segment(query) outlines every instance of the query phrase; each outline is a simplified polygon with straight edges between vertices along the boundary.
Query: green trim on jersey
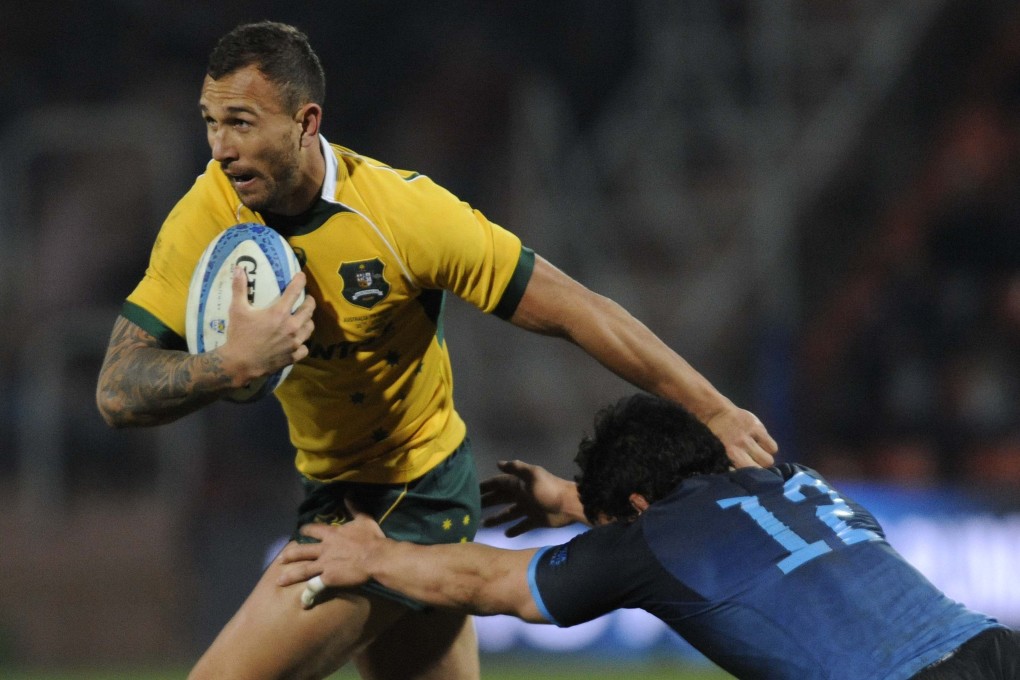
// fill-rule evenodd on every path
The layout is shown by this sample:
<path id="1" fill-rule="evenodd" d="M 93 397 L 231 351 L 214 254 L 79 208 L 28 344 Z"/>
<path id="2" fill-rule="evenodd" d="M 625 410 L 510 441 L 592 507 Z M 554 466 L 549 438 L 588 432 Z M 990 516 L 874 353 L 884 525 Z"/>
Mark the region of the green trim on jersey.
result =
<path id="1" fill-rule="evenodd" d="M 140 306 L 126 300 L 121 309 L 121 316 L 130 321 L 157 339 L 162 348 L 177 350 L 187 350 L 187 342 L 155 316 Z"/>
<path id="2" fill-rule="evenodd" d="M 431 319 L 436 326 L 436 336 L 438 343 L 442 346 L 444 343 L 444 333 L 443 314 L 446 302 L 446 291 L 439 289 L 427 289 L 418 296 L 417 300 L 422 306 L 428 318 Z"/>
<path id="3" fill-rule="evenodd" d="M 266 224 L 287 237 L 305 235 L 310 233 L 323 226 L 330 217 L 345 212 L 355 212 L 344 204 L 327 201 L 320 197 L 308 210 L 298 215 L 286 216 L 267 213 L 260 215 Z"/>
<path id="4" fill-rule="evenodd" d="M 522 246 L 519 259 L 511 279 L 493 313 L 501 319 L 510 320 L 523 296 L 533 271 L 535 262 L 535 254 L 533 250 Z"/>

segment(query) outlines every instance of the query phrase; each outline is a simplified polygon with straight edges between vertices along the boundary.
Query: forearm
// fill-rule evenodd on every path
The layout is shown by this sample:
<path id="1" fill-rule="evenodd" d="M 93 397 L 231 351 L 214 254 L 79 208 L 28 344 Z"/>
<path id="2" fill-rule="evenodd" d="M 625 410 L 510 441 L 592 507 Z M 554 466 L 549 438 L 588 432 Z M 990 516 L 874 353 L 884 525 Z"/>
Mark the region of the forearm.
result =
<path id="1" fill-rule="evenodd" d="M 118 317 L 100 374 L 97 387 L 97 405 L 104 420 L 113 427 L 150 426 L 171 422 L 210 403 L 232 387 L 233 381 L 215 352 L 196 355 L 157 347 L 154 338 L 127 320 Z"/>
<path id="2" fill-rule="evenodd" d="M 713 385 L 682 357 L 669 347 L 646 326 L 615 302 L 603 296 L 589 292 L 587 302 L 593 313 L 577 315 L 568 338 L 612 372 L 640 389 L 681 404 L 701 418 L 706 419 L 717 412 L 733 405 Z"/>
<path id="3" fill-rule="evenodd" d="M 733 405 L 710 382 L 638 320 L 613 300 L 589 290 L 538 257 L 532 279 L 512 319 L 514 324 L 531 331 L 564 338 L 575 344 L 612 372 L 640 389 L 681 404 L 704 420 Z"/>
<path id="4" fill-rule="evenodd" d="M 507 614 L 535 622 L 543 621 L 531 597 L 526 577 L 528 565 L 536 550 L 510 551 L 475 543 L 423 546 L 386 539 L 380 541 L 364 555 L 362 563 L 367 575 L 385 586 L 429 605 L 455 609 L 479 615 Z"/>

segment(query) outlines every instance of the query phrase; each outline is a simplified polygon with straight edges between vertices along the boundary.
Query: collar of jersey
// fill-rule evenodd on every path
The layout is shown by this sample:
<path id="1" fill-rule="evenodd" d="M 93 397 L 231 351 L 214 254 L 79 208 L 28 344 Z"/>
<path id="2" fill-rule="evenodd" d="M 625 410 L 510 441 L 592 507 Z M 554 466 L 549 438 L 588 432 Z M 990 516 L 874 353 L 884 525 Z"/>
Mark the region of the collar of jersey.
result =
<path id="1" fill-rule="evenodd" d="M 340 180 L 338 159 L 325 137 L 319 134 L 320 145 L 326 165 L 325 177 L 319 199 L 305 212 L 294 216 L 282 216 L 265 213 L 259 215 L 263 222 L 287 237 L 303 235 L 316 230 L 335 214 L 342 212 L 354 212 L 336 200 L 336 190 Z"/>
<path id="2" fill-rule="evenodd" d="M 324 136 L 320 133 L 319 137 L 320 147 L 326 164 L 325 175 L 320 196 L 324 200 L 331 202 L 336 202 L 336 194 L 339 181 L 339 162 L 334 151 Z"/>

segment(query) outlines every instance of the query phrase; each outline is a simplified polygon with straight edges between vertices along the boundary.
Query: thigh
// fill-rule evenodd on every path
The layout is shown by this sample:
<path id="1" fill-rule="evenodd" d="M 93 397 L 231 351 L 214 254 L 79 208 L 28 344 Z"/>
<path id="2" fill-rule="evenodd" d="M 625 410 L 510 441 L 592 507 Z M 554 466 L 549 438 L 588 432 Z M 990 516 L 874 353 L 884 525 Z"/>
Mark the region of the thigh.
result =
<path id="1" fill-rule="evenodd" d="M 478 680 L 480 673 L 477 642 L 472 617 L 444 610 L 410 611 L 378 636 L 356 658 L 357 667 L 364 680 Z"/>
<path id="2" fill-rule="evenodd" d="M 278 559 L 272 562 L 248 598 L 220 633 L 192 671 L 189 680 L 276 679 L 323 678 L 340 667 L 407 611 L 405 607 L 390 600 L 362 592 L 343 592 L 309 610 L 304 610 L 299 601 L 304 584 L 297 584 L 284 588 L 276 584 L 280 566 Z"/>

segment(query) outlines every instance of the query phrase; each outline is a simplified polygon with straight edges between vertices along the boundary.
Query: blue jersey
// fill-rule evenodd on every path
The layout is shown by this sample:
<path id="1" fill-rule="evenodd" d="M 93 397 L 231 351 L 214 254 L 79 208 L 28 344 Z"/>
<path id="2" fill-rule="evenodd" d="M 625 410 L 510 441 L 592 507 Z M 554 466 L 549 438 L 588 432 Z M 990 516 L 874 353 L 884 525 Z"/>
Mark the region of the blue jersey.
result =
<path id="1" fill-rule="evenodd" d="M 617 523 L 592 529 L 565 544 L 541 549 L 532 562 L 528 573 L 533 595 L 546 619 L 563 627 L 587 621 L 617 608 L 642 608 L 658 617 L 715 663 L 738 677 L 772 679 L 846 678 L 855 680 L 908 678 L 982 631 L 1000 624 L 948 598 L 889 546 L 880 527 L 871 514 L 833 489 L 818 473 L 804 466 L 786 464 L 767 469 L 747 469 L 690 478 L 631 523 Z"/>

